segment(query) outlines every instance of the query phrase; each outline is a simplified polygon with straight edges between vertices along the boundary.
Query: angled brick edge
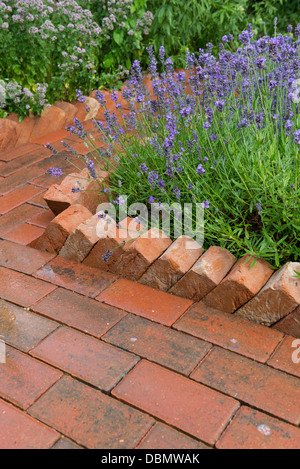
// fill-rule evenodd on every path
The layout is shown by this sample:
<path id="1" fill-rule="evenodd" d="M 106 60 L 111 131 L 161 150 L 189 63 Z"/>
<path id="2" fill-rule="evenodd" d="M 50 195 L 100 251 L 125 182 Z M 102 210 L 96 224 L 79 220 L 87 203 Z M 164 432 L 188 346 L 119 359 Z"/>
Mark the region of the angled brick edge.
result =
<path id="1" fill-rule="evenodd" d="M 58 252 L 60 256 L 116 274 L 121 277 L 141 283 L 197 302 L 202 301 L 209 307 L 224 312 L 242 317 L 270 327 L 294 312 L 300 304 L 300 280 L 294 276 L 294 271 L 300 271 L 300 263 L 289 262 L 276 272 L 264 259 L 258 259 L 253 267 L 248 255 L 238 260 L 227 250 L 217 246 L 212 246 L 206 251 L 194 240 L 185 236 L 180 237 L 173 242 L 162 232 L 153 228 L 140 234 L 138 226 L 132 219 L 127 218 L 118 225 L 111 219 L 102 219 L 98 217 L 95 206 L 84 192 L 72 192 L 71 187 L 76 178 L 85 178 L 84 187 L 95 182 L 89 179 L 85 169 L 78 174 L 67 176 L 61 184 L 51 186 L 44 197 L 51 209 L 56 213 L 60 213 L 57 221 L 71 210 L 79 205 L 86 210 L 86 214 L 77 226 L 73 226 L 69 233 L 65 229 L 63 241 L 58 242 L 51 238 L 52 229 L 47 229 L 41 240 L 34 242 L 32 247 L 52 252 Z M 100 181 L 107 185 L 109 175 L 102 171 Z M 107 251 L 112 251 L 107 263 L 102 260 Z M 48 226 L 57 226 L 56 218 Z"/>

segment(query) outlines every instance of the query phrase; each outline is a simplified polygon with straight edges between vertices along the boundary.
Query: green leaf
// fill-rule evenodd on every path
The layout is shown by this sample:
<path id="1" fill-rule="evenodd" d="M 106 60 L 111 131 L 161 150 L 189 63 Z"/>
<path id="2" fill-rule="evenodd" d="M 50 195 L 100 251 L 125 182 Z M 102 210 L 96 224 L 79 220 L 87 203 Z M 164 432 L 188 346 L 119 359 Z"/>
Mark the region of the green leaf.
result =
<path id="1" fill-rule="evenodd" d="M 124 31 L 114 30 L 113 35 L 114 41 L 120 46 L 122 45 L 124 38 Z"/>

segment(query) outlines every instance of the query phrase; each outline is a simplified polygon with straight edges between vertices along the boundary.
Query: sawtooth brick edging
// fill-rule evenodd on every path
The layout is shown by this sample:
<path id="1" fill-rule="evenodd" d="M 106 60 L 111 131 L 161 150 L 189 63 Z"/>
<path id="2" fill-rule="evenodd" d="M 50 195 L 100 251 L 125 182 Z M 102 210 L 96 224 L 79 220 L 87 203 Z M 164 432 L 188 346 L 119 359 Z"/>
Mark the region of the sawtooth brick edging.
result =
<path id="1" fill-rule="evenodd" d="M 275 273 L 269 263 L 262 259 L 257 259 L 253 267 L 253 257 L 245 256 L 237 261 L 229 251 L 217 246 L 211 246 L 206 252 L 194 240 L 190 239 L 196 249 L 189 249 L 186 236 L 182 236 L 173 242 L 161 231 L 153 228 L 136 237 L 141 227 L 128 217 L 118 224 L 108 216 L 99 217 L 94 206 L 92 212 L 90 198 L 84 198 L 81 194 L 88 194 L 84 185 L 83 192 L 71 192 L 78 177 L 85 177 L 85 185 L 97 183 L 88 177 L 87 170 L 67 176 L 60 185 L 52 185 L 43 197 L 54 212 L 62 212 L 48 226 L 40 238 L 32 242 L 30 246 L 47 252 L 58 253 L 61 257 L 116 274 L 122 278 L 140 283 L 196 302 L 203 301 L 205 305 L 221 312 L 230 313 L 270 327 L 284 318 L 288 318 L 300 304 L 300 290 L 299 280 L 294 275 L 294 271 L 300 271 L 300 263 L 288 263 Z M 81 216 L 65 227 L 64 219 L 70 217 L 76 207 L 80 207 Z M 106 251 L 111 251 L 111 255 L 107 262 L 102 261 Z M 109 175 L 102 171 L 102 180 L 107 180 Z M 134 236 L 129 232 L 134 229 Z"/>

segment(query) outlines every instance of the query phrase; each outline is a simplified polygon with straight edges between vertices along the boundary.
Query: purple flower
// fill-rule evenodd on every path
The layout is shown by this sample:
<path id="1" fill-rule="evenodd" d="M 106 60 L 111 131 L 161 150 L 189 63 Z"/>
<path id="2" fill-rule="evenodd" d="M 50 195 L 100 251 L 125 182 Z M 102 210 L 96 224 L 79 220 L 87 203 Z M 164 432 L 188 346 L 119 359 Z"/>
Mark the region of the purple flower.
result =
<path id="1" fill-rule="evenodd" d="M 59 168 L 52 167 L 48 169 L 47 168 L 47 173 L 51 175 L 51 176 L 58 177 L 62 176 L 62 174 L 63 174 L 61 169 Z"/>
<path id="2" fill-rule="evenodd" d="M 103 257 L 103 261 L 104 263 L 108 263 L 108 262 L 112 255 L 113 254 L 111 250 L 107 250 L 103 256 L 101 257 Z"/>
<path id="3" fill-rule="evenodd" d="M 157 199 L 153 196 L 150 196 L 148 202 L 150 204 L 155 203 L 153 202 Z"/>
<path id="4" fill-rule="evenodd" d="M 203 201 L 202 203 L 202 207 L 205 209 L 207 209 L 211 206 L 210 205 L 209 201 Z"/>
<path id="5" fill-rule="evenodd" d="M 199 164 L 196 170 L 196 173 L 199 174 L 204 174 L 206 171 L 202 165 L 203 164 Z"/>

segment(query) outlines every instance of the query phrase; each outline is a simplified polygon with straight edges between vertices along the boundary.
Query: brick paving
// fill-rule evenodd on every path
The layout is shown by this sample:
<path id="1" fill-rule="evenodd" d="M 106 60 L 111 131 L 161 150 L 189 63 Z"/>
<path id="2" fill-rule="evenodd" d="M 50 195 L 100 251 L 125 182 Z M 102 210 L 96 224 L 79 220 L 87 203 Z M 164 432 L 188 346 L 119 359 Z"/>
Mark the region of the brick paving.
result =
<path id="1" fill-rule="evenodd" d="M 297 357 L 295 338 L 289 335 L 287 321 L 283 321 L 271 329 L 213 309 L 204 304 L 178 297 L 88 266 L 35 250 L 27 245 L 40 236 L 54 216 L 42 199 L 48 187 L 59 180 L 44 174 L 48 167 L 61 165 L 67 174 L 75 171 L 60 152 L 52 160 L 42 144 L 61 140 L 61 134 L 57 134 L 0 154 L 0 338 L 6 341 L 6 363 L 0 364 L 0 448 L 69 449 L 91 448 L 134 449 L 281 448 L 300 449 L 300 363 L 292 362 L 292 353 Z M 295 311 L 292 326 L 297 330 L 299 313 Z"/>

